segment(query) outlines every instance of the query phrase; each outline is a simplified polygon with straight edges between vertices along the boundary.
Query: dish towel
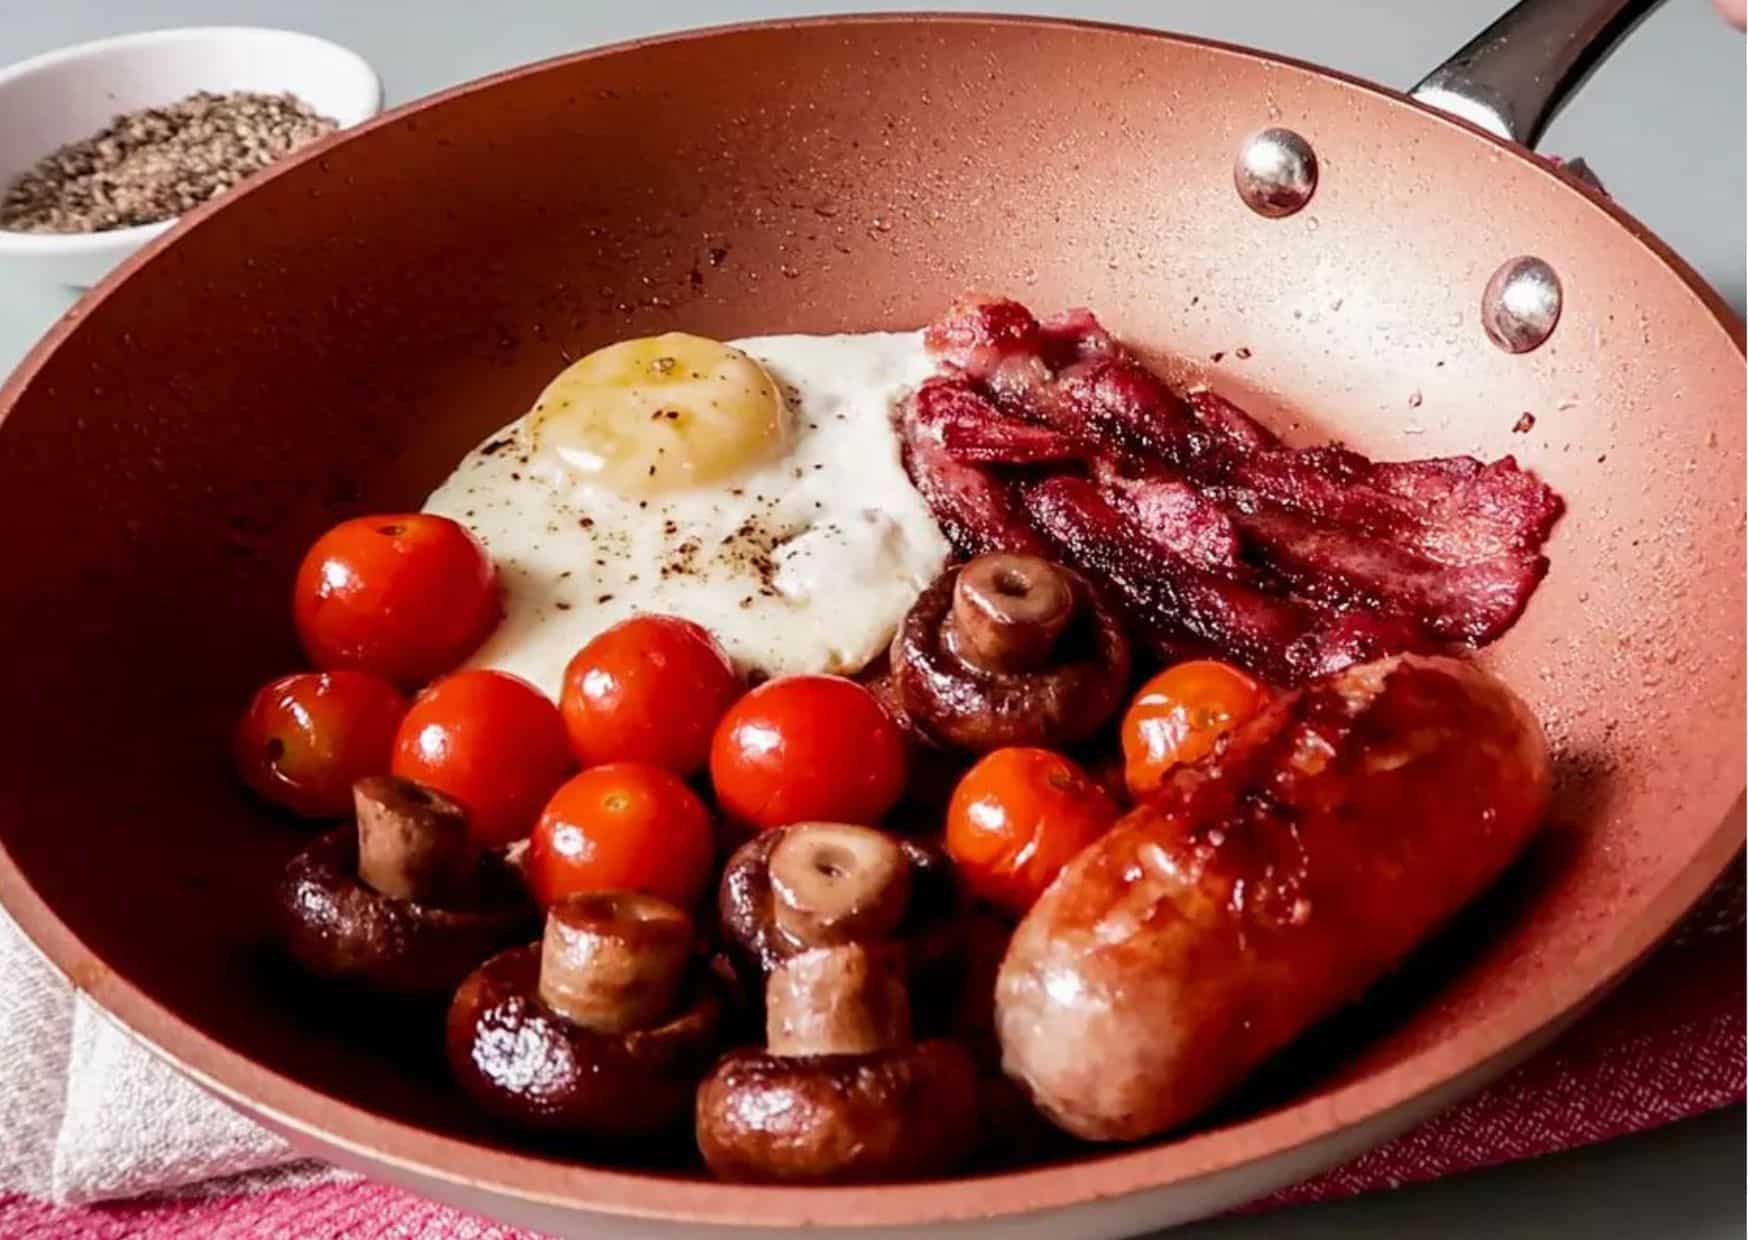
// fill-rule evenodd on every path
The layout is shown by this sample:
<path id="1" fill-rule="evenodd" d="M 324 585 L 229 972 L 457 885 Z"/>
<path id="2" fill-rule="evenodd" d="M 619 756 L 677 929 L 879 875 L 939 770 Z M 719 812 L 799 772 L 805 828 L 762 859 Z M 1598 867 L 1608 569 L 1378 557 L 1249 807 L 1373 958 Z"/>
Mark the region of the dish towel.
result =
<path id="1" fill-rule="evenodd" d="M 483 1223 L 453 1210 L 295 1158 L 287 1146 L 182 1080 L 70 991 L 12 926 L 0 923 L 0 1237 L 66 1240 L 173 1239 L 271 1236 L 373 1240 L 419 1237 L 527 1240 L 528 1233 Z M 1479 1095 L 1390 1144 L 1247 1208 L 1263 1209 L 1378 1190 L 1609 1139 L 1738 1102 L 1744 1097 L 1744 869 L 1739 857 L 1717 886 L 1643 968 L 1556 1044 Z"/>
<path id="2" fill-rule="evenodd" d="M 283 1164 L 296 1157 L 283 1141 L 185 1081 L 70 987 L 43 959 L 4 913 L 0 911 L 0 1188 L 66 1203 L 82 1203 L 178 1188 L 196 1182 Z M 0 1237 L 15 1234 L 0 1224 Z"/>

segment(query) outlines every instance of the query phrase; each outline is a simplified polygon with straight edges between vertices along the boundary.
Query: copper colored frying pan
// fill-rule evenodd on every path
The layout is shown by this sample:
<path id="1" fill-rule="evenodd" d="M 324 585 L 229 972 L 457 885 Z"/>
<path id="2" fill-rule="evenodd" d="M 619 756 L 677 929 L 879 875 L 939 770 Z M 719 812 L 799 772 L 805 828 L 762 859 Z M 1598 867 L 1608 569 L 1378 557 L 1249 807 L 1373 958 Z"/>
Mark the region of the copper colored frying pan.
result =
<path id="1" fill-rule="evenodd" d="M 45 339 L 0 393 L 0 519 L 9 561 L 0 589 L 0 899 L 48 955 L 103 1007 L 202 1082 L 318 1153 L 490 1214 L 573 1235 L 766 1234 L 800 1222 L 897 1234 L 1114 1235 L 1206 1213 L 1322 1167 L 1399 1130 L 1481 1083 L 1552 1035 L 1654 944 L 1742 844 L 1744 366 L 1741 327 L 1691 272 L 1631 218 L 1494 133 L 1525 140 L 1646 3 L 1531 0 L 1430 78 L 1419 95 L 1467 118 L 1302 64 L 1196 40 L 1072 23 L 937 16 L 788 21 L 634 43 L 514 71 L 384 116 L 199 213 L 110 278 Z M 315 1002 L 263 962 L 261 888 L 296 841 L 246 808 L 227 779 L 223 738 L 250 688 L 295 662 L 284 597 L 297 554 L 336 515 L 416 504 L 468 446 L 517 413 L 564 361 L 613 338 L 680 327 L 717 336 L 915 326 L 967 285 L 1009 292 L 1043 309 L 1083 303 L 1187 377 L 1201 375 L 1300 438 L 1337 434 L 1376 456 L 1515 453 L 1568 498 L 1546 585 L 1488 661 L 1534 704 L 1557 744 L 1562 777 L 1555 825 L 1498 892 L 1405 973 L 1406 996 L 1346 1022 L 1339 1045 L 1177 1139 L 975 1178 L 857 1191 L 723 1187 L 675 1172 L 599 1170 L 505 1143 L 466 1111 L 418 1037 Z M 1234 161 L 1253 133 L 1272 126 L 1298 136 L 1252 162 L 1255 211 L 1235 189 Z M 1317 161 L 1311 197 L 1293 212 L 1295 145 Z M 1530 281 L 1491 281 L 1524 255 Z"/>

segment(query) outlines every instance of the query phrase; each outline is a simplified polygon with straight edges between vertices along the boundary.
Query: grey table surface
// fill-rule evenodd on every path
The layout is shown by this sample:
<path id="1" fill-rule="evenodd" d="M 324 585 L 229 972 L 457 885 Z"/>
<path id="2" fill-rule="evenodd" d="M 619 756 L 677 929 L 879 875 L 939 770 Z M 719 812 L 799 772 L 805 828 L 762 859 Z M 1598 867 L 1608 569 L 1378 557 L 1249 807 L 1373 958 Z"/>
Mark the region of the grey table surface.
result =
<path id="1" fill-rule="evenodd" d="M 78 41 L 134 30 L 190 24 L 256 24 L 307 30 L 348 44 L 378 67 L 391 105 L 515 64 L 621 38 L 734 20 L 835 11 L 921 8 L 1031 11 L 1161 27 L 1275 50 L 1396 86 L 1410 84 L 1495 16 L 1506 0 L 1345 0 L 1316 4 L 1279 0 L 1019 0 L 899 0 L 657 0 L 640 4 L 522 0 L 383 0 L 0 0 L 0 64 Z M 1743 1110 L 1735 1108 L 1627 1140 L 1386 1194 L 1250 1219 L 1222 1220 L 1172 1233 L 1187 1240 L 1309 1240 L 1354 1236 L 1491 1237 L 1495 1240 L 1565 1235 L 1739 1240 L 1745 1233 Z M 1741 313 L 1744 302 L 1745 42 L 1716 18 L 1707 0 L 1672 0 L 1629 40 L 1552 127 L 1543 149 L 1585 156 L 1618 199 L 1684 256 Z M 11 367 L 72 299 L 56 289 L 0 286 L 0 372 Z"/>

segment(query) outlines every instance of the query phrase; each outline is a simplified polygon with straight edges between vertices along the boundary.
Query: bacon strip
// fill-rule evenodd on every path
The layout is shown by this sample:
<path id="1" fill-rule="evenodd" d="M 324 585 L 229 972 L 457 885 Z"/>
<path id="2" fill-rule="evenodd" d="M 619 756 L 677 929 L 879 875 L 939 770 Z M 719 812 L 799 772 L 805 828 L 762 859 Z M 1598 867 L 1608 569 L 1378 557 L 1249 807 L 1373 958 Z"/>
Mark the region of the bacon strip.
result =
<path id="1" fill-rule="evenodd" d="M 1468 457 L 1376 464 L 1347 449 L 1333 446 L 1296 451 L 1260 451 L 1231 467 L 1220 493 L 1243 509 L 1273 504 L 1324 523 L 1391 541 L 1408 550 L 1446 564 L 1469 564 L 1510 551 L 1534 550 L 1544 542 L 1563 507 L 1559 497 L 1509 456 L 1487 465 Z"/>
<path id="2" fill-rule="evenodd" d="M 1057 477 L 1027 486 L 1023 498 L 1034 522 L 1062 558 L 1108 584 L 1124 600 L 1132 617 L 1157 639 L 1178 645 L 1186 635 L 1204 642 L 1240 662 L 1280 681 L 1297 679 L 1289 652 L 1314 625 L 1314 617 L 1305 608 L 1218 574 L 1151 541 L 1134 521 L 1120 512 L 1085 478 Z"/>
<path id="3" fill-rule="evenodd" d="M 1548 566 L 1544 556 L 1508 552 L 1467 565 L 1445 566 L 1383 540 L 1359 537 L 1337 527 L 1320 526 L 1293 514 L 1275 511 L 1237 517 L 1242 532 L 1260 548 L 1268 563 L 1304 597 L 1335 606 L 1350 606 L 1406 616 L 1435 638 L 1479 645 L 1495 639 L 1514 623 Z"/>
<path id="4" fill-rule="evenodd" d="M 1003 415 L 984 397 L 965 384 L 939 379 L 929 381 L 918 395 L 921 405 L 918 416 L 926 420 L 952 459 L 968 464 L 1036 465 L 1079 459 L 1085 454 L 1071 438 L 1049 428 L 1026 423 Z"/>
<path id="5" fill-rule="evenodd" d="M 900 419 L 907 466 L 961 555 L 991 550 L 1053 551 L 1109 583 L 1159 652 L 1199 644 L 1288 682 L 1379 655 L 1451 641 L 1479 645 L 1495 639 L 1513 624 L 1549 567 L 1541 548 L 1563 508 L 1559 497 L 1509 456 L 1487 464 L 1468 457 L 1378 463 L 1338 445 L 1291 450 L 1241 409 L 1208 389 L 1177 396 L 1083 309 L 1041 322 L 1016 301 L 968 295 L 954 303 L 925 337 L 945 373 L 920 387 Z"/>
<path id="6" fill-rule="evenodd" d="M 925 382 L 902 407 L 898 423 L 903 464 L 958 555 L 965 558 L 996 551 L 1041 554 L 1043 543 L 1016 502 L 1013 485 L 980 465 L 955 460 L 942 441 L 942 427 L 955 403 L 952 385 L 939 379 Z"/>
<path id="7" fill-rule="evenodd" d="M 1149 541 L 1185 561 L 1236 575 L 1241 569 L 1242 540 L 1238 523 L 1218 504 L 1184 481 L 1169 478 L 1117 479 L 1104 483 L 1104 493 L 1132 516 Z"/>

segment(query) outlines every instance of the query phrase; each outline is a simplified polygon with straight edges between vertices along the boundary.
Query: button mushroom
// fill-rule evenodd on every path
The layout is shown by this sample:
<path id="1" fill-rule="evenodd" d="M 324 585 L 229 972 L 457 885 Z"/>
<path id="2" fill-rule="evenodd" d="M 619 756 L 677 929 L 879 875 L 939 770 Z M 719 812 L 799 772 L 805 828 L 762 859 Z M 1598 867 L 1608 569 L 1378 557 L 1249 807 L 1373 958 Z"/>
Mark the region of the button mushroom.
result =
<path id="1" fill-rule="evenodd" d="M 479 851 L 470 840 L 465 809 L 444 794 L 406 779 L 381 775 L 359 781 L 354 788 L 356 825 L 325 834 L 292 859 L 281 878 L 275 903 L 279 936 L 292 958 L 306 971 L 320 978 L 351 981 L 381 993 L 400 996 L 446 995 L 467 972 L 489 955 L 527 936 L 538 922 L 516 874 L 499 856 Z"/>
<path id="2" fill-rule="evenodd" d="M 767 1049 L 738 1049 L 725 1056 L 698 1088 L 695 1135 L 710 1170 L 726 1180 L 838 1185 L 943 1174 L 966 1156 L 975 1141 L 978 1121 L 975 1070 L 965 1052 L 946 1040 L 912 1042 L 901 955 L 890 946 L 851 943 L 810 949 L 788 958 L 771 973 L 767 988 Z"/>
<path id="3" fill-rule="evenodd" d="M 940 744 L 981 752 L 1005 746 L 1065 746 L 1087 739 L 1116 712 L 1127 688 L 1131 664 L 1131 646 L 1119 616 L 1098 587 L 1076 571 L 1034 556 L 1000 553 L 981 556 L 940 576 L 918 599 L 896 632 L 890 654 L 897 695 L 913 724 Z"/>
<path id="4" fill-rule="evenodd" d="M 899 801 L 883 820 L 888 828 L 902 834 L 923 833 L 937 830 L 959 780 L 968 768 L 968 754 L 943 748 L 919 727 L 904 710 L 889 650 L 884 650 L 857 678 L 877 699 L 900 726 L 906 741 L 908 774 L 905 790 Z"/>
<path id="5" fill-rule="evenodd" d="M 765 831 L 735 850 L 724 867 L 717 904 L 723 938 L 741 969 L 761 980 L 789 959 L 811 948 L 890 939 L 899 939 L 906 954 L 911 985 L 932 995 L 956 985 L 961 931 L 960 901 L 946 856 L 930 846 L 864 826 L 829 823 L 806 823 Z"/>
<path id="6" fill-rule="evenodd" d="M 685 1123 L 699 1078 L 708 1070 L 716 1049 L 721 1005 L 707 974 L 694 958 L 694 926 L 685 911 L 642 892 L 572 894 L 549 910 L 543 941 L 502 952 L 463 980 L 448 1010 L 446 1044 L 451 1070 L 466 1093 L 486 1112 L 523 1128 L 597 1138 L 634 1139 L 668 1135 Z"/>
<path id="7" fill-rule="evenodd" d="M 910 888 L 912 864 L 896 840 L 874 829 L 846 825 L 816 824 L 784 831 L 768 853 L 768 871 L 775 927 L 788 941 L 811 946 L 835 945 L 862 940 L 878 940 L 892 935 L 905 914 Z"/>

